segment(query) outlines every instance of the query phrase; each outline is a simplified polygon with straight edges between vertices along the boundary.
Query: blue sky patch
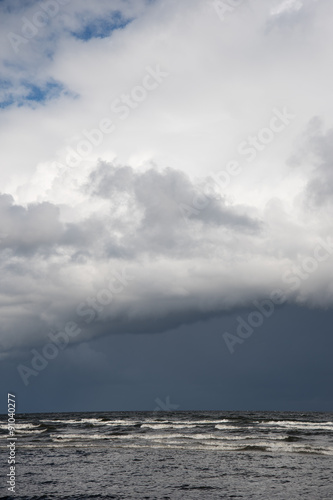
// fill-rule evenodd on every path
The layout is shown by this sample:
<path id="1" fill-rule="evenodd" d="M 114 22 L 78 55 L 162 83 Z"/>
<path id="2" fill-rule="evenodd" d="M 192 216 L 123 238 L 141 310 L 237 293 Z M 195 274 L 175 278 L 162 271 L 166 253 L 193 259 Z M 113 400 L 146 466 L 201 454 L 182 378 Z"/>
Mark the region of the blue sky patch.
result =
<path id="1" fill-rule="evenodd" d="M 5 97 L 3 101 L 0 101 L 0 109 L 4 109 L 10 106 L 14 103 L 14 98 L 11 96 L 7 96 L 9 97 Z"/>
<path id="2" fill-rule="evenodd" d="M 34 103 L 44 103 L 57 98 L 61 95 L 71 95 L 74 97 L 70 92 L 66 91 L 64 87 L 60 82 L 50 81 L 40 85 L 25 81 L 21 82 L 22 90 L 18 93 L 9 89 L 14 87 L 6 80 L 0 80 L 0 108 L 3 109 L 15 104 L 20 107 L 26 105 L 30 105 Z"/>
<path id="3" fill-rule="evenodd" d="M 55 82 L 47 82 L 44 86 L 40 86 L 33 84 L 27 84 L 26 87 L 29 91 L 25 98 L 25 99 L 29 101 L 42 102 L 59 96 L 64 87 L 60 84 Z"/>
<path id="4" fill-rule="evenodd" d="M 70 33 L 76 38 L 87 41 L 93 38 L 104 38 L 110 35 L 111 32 L 115 30 L 122 29 L 128 25 L 133 19 L 124 19 L 120 11 L 116 11 L 118 12 L 113 13 L 111 19 L 103 18 L 96 19 L 82 27 L 83 28 L 78 31 Z"/>

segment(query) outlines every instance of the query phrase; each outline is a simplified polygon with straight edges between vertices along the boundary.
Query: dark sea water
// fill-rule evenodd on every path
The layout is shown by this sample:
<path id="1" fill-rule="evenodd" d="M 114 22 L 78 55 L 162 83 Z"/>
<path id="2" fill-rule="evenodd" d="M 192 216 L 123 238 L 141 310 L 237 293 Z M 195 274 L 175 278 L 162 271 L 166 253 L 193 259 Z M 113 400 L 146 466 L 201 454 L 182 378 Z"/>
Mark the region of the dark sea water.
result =
<path id="1" fill-rule="evenodd" d="M 312 500 L 333 499 L 333 413 L 239 412 L 155 412 L 60 413 L 16 415 L 16 495 L 9 494 L 6 484 L 8 444 L 7 416 L 1 415 L 0 441 L 1 453 L 1 498 L 40 499 L 125 499 L 255 499 Z"/>

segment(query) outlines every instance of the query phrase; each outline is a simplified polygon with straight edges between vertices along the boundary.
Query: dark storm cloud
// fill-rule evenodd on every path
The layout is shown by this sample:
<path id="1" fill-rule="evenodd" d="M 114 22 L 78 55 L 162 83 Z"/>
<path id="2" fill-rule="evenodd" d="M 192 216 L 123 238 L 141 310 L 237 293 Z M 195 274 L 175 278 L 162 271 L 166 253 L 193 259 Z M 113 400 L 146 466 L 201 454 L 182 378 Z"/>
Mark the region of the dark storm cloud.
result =
<path id="1" fill-rule="evenodd" d="M 152 410 L 156 407 L 155 398 L 163 400 L 169 395 L 171 403 L 179 405 L 179 410 L 255 410 L 332 410 L 331 357 L 333 339 L 330 329 L 332 322 L 332 311 L 307 310 L 295 307 L 281 307 L 231 356 L 225 345 L 221 334 L 226 330 L 231 331 L 235 327 L 237 313 L 246 317 L 249 311 L 245 310 L 206 322 L 183 326 L 160 335 L 115 335 L 92 340 L 66 349 L 25 387 L 16 372 L 15 359 L 3 361 L 0 370 L 1 380 L 6 379 L 7 373 L 13 373 L 10 390 L 18 394 L 19 411 L 27 411 Z"/>

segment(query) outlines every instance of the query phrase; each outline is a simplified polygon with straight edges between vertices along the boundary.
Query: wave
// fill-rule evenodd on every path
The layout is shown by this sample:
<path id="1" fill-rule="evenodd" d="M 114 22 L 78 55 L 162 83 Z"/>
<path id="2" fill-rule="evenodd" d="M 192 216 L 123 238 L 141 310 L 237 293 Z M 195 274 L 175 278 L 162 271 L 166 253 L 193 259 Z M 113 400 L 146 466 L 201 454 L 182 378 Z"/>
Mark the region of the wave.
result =
<path id="1" fill-rule="evenodd" d="M 148 442 L 143 441 L 129 442 L 117 442 L 116 448 L 120 447 L 124 449 L 177 449 L 199 451 L 226 452 L 242 452 L 247 453 L 254 452 L 300 454 L 307 454 L 327 456 L 333 456 L 333 447 L 322 447 L 297 445 L 288 445 L 276 447 L 271 443 L 258 441 L 253 443 L 228 443 L 224 442 L 218 443 L 204 442 L 192 442 L 188 443 L 179 441 L 164 441 Z M 92 442 L 84 443 L 76 441 L 73 439 L 65 439 L 43 444 L 45 448 L 66 448 L 89 449 L 96 445 Z M 40 443 L 22 443 L 20 448 L 36 449 L 40 448 Z M 95 441 L 103 439 L 95 437 Z"/>
<path id="2" fill-rule="evenodd" d="M 60 440 L 64 441 L 69 440 L 83 440 L 87 441 L 90 440 L 105 439 L 109 439 L 109 436 L 101 434 L 85 435 L 87 434 L 62 434 L 54 435 L 50 434 L 52 435 L 50 436 L 52 440 Z"/>
<path id="3" fill-rule="evenodd" d="M 32 434 L 34 435 L 43 433 L 48 431 L 45 429 L 41 429 L 25 430 L 21 429 L 14 433 L 19 435 L 26 434 Z"/>
<path id="4" fill-rule="evenodd" d="M 198 425 L 204 425 L 209 424 L 213 425 L 226 423 L 228 422 L 233 423 L 229 419 L 207 420 L 159 420 L 161 419 L 153 420 L 154 419 L 146 420 L 131 420 L 125 419 L 107 420 L 100 418 L 84 418 L 80 419 L 67 419 L 43 419 L 39 421 L 44 424 L 71 424 L 75 425 L 82 424 L 90 424 L 104 426 L 102 425 L 111 426 L 134 426 L 139 425 L 142 427 L 149 427 L 150 424 L 154 428 L 162 428 L 161 425 L 170 426 L 170 428 L 184 427 L 194 427 Z"/>
<path id="5" fill-rule="evenodd" d="M 117 420 L 106 422 L 105 423 L 109 425 L 134 425 L 141 424 L 141 426 L 154 425 L 173 425 L 192 426 L 208 424 L 220 424 L 228 422 L 233 422 L 229 419 L 209 420 L 161 420 L 145 419 L 144 421 L 140 420 L 131 420 L 133 421 L 125 420 Z"/>
<path id="6" fill-rule="evenodd" d="M 265 422 L 261 422 L 260 426 L 272 426 L 295 429 L 308 430 L 318 430 L 333 431 L 333 422 L 330 421 L 326 422 L 320 422 L 296 421 L 269 421 Z"/>
<path id="7" fill-rule="evenodd" d="M 46 419 L 40 420 L 41 423 L 48 423 L 63 424 L 61 423 L 68 424 L 86 424 L 103 425 L 104 423 L 101 418 L 95 419 L 97 418 L 83 418 L 79 420 L 70 420 L 60 419 L 56 420 Z"/>
<path id="8" fill-rule="evenodd" d="M 168 440 L 172 439 L 187 440 L 214 440 L 219 441 L 225 439 L 222 437 L 217 435 L 205 433 L 190 434 L 168 433 L 163 434 L 140 434 L 133 436 L 136 438 L 151 440 Z"/>
<path id="9" fill-rule="evenodd" d="M 233 441 L 245 441 L 250 439 L 253 440 L 258 439 L 258 436 L 244 435 L 246 436 L 224 436 L 216 434 L 206 433 L 187 434 L 177 433 L 164 433 L 159 434 L 153 433 L 155 434 L 131 434 L 111 436 L 109 437 L 113 438 L 113 437 L 121 439 L 140 439 L 152 441 L 178 439 L 182 441 L 187 440 L 194 440 L 209 441 L 210 443 L 214 441 L 218 442 Z M 272 437 L 273 440 L 284 440 L 289 436 L 283 435 L 285 436 Z"/>
<path id="10" fill-rule="evenodd" d="M 87 423 L 95 425 L 103 425 L 104 423 L 102 419 L 100 418 L 82 418 L 79 423 L 84 424 L 82 423 Z"/>
<path id="11" fill-rule="evenodd" d="M 39 424 L 27 423 L 16 423 L 12 424 L 14 426 L 15 430 L 21 429 L 38 428 L 39 426 Z M 8 430 L 8 423 L 4 424 L 0 424 L 0 429 L 7 430 Z"/>
<path id="12" fill-rule="evenodd" d="M 77 424 L 82 422 L 79 420 L 75 420 L 67 419 L 69 420 L 63 419 L 59 419 L 55 420 L 49 419 L 44 419 L 39 421 L 42 423 L 54 423 L 58 424 L 62 423 L 67 424 Z"/>
<path id="13" fill-rule="evenodd" d="M 167 441 L 165 444 L 166 448 L 172 446 L 177 448 L 180 447 L 184 449 L 203 449 L 221 451 L 263 451 L 273 453 L 289 453 L 308 454 L 312 454 L 332 456 L 333 454 L 333 447 L 322 447 L 309 445 L 282 443 L 273 443 L 269 441 L 255 441 L 250 444 L 246 443 L 233 443 L 222 441 L 213 442 L 209 440 L 202 439 L 198 444 L 194 445 L 192 441 L 191 445 L 184 442 L 176 441 Z M 156 445 L 160 446 L 162 444 L 158 442 L 151 445 L 153 448 Z"/>
<path id="14" fill-rule="evenodd" d="M 138 422 L 146 424 L 155 424 L 153 423 L 160 424 L 183 424 L 187 425 L 194 424 L 192 425 L 205 424 L 217 424 L 221 423 L 232 422 L 232 420 L 228 419 L 214 419 L 206 420 L 208 419 L 196 420 L 180 420 L 168 419 L 164 420 L 156 419 L 145 419 L 144 422 L 140 420 L 135 421 Z"/>
<path id="15" fill-rule="evenodd" d="M 108 421 L 104 422 L 105 425 L 110 426 L 133 426 L 138 425 L 142 423 L 142 421 L 134 420 L 128 421 L 130 420 L 114 420 L 112 421 Z"/>
<path id="16" fill-rule="evenodd" d="M 217 419 L 212 420 L 209 420 L 205 419 L 207 420 L 186 420 L 176 421 L 172 421 L 170 422 L 177 423 L 196 424 L 220 424 L 229 422 L 232 423 L 233 421 L 229 419 L 221 419 L 215 420 Z"/>
<path id="17" fill-rule="evenodd" d="M 139 434 L 134 436 L 136 437 L 135 438 L 150 440 L 156 440 L 173 439 L 178 438 L 176 439 L 181 439 L 189 437 L 188 435 L 178 434 Z"/>
<path id="18" fill-rule="evenodd" d="M 143 424 L 142 423 L 141 428 L 160 429 L 168 429 L 168 428 L 172 429 L 189 428 L 194 428 L 198 426 L 195 424 L 155 424 L 151 423 L 153 424 Z"/>
<path id="19" fill-rule="evenodd" d="M 265 446 L 268 451 L 275 452 L 301 453 L 307 453 L 327 455 L 333 455 L 333 447 L 329 446 L 325 447 L 307 444 L 290 444 L 286 442 L 284 443 L 260 442 L 259 441 L 259 445 Z"/>

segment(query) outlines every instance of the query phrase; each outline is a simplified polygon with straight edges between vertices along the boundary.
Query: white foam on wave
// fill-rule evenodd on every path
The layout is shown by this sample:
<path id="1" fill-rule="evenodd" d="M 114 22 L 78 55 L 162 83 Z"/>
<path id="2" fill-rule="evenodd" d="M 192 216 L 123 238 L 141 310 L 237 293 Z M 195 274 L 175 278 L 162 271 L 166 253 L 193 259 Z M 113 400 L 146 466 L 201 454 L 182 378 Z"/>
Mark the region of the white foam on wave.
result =
<path id="1" fill-rule="evenodd" d="M 51 434 L 52 441 L 53 440 L 59 440 L 63 441 L 74 440 L 78 440 L 78 439 L 87 441 L 88 440 L 92 439 L 93 440 L 104 439 L 108 439 L 108 436 L 101 434 L 93 434 L 89 435 L 85 434 Z"/>
<path id="2" fill-rule="evenodd" d="M 168 449 L 172 448 L 176 449 L 193 450 L 205 450 L 208 448 L 200 445 L 185 445 L 170 443 L 155 443 L 151 444 L 137 443 L 130 443 L 132 444 L 128 444 L 122 445 L 122 448 L 143 449 Z"/>
<path id="3" fill-rule="evenodd" d="M 164 434 L 151 434 L 139 435 L 134 436 L 140 438 L 154 441 L 155 440 L 168 440 L 172 439 L 187 440 L 214 440 L 218 441 L 220 440 L 224 440 L 224 438 L 218 435 L 214 434 L 203 433 L 189 434 L 176 433 L 172 434 L 173 433 L 168 433 Z"/>
<path id="4" fill-rule="evenodd" d="M 297 421 L 289 421 L 271 421 L 263 422 L 259 425 L 264 426 L 273 426 L 286 428 L 306 430 L 325 430 L 329 431 L 333 430 L 333 422 L 329 421 L 330 422 L 321 422 L 315 423 L 317 422 Z"/>
<path id="5" fill-rule="evenodd" d="M 79 420 L 67 419 L 69 420 L 61 419 L 44 419 L 39 422 L 45 423 L 66 424 L 76 424 L 91 423 L 95 425 L 120 426 L 131 426 L 141 424 L 142 427 L 147 427 L 150 425 L 154 426 L 167 425 L 171 427 L 174 426 L 181 426 L 190 428 L 199 425 L 203 425 L 212 424 L 210 425 L 221 424 L 229 422 L 233 423 L 229 419 L 207 420 L 156 420 L 152 419 L 142 420 L 134 420 L 122 419 L 110 420 L 106 421 L 99 418 L 83 418 Z"/>
<path id="6" fill-rule="evenodd" d="M 68 420 L 62 419 L 55 420 L 47 419 L 41 420 L 42 423 L 46 423 L 65 424 L 80 424 L 89 423 L 95 425 L 102 425 L 105 423 L 99 418 L 83 418 L 79 420 L 75 420 L 69 419 Z"/>
<path id="7" fill-rule="evenodd" d="M 141 421 L 131 420 L 133 421 L 125 420 L 115 420 L 111 421 L 106 421 L 102 423 L 108 426 L 132 426 L 141 423 Z"/>
<path id="8" fill-rule="evenodd" d="M 14 426 L 15 430 L 23 429 L 27 429 L 38 428 L 39 426 L 39 424 L 26 423 L 16 423 L 16 422 L 13 424 L 9 424 Z M 8 429 L 8 423 L 4 424 L 0 424 L 0 428 L 3 429 Z"/>
<path id="9" fill-rule="evenodd" d="M 144 421 L 140 420 L 141 421 L 137 421 L 137 423 L 146 424 L 163 424 L 188 425 L 209 424 L 217 424 L 222 423 L 233 422 L 229 419 L 207 420 L 163 420 L 145 419 Z"/>
<path id="10" fill-rule="evenodd" d="M 283 444 L 275 444 L 265 441 L 258 441 L 250 445 L 247 443 L 229 443 L 221 442 L 213 443 L 209 441 L 205 442 L 190 442 L 188 443 L 176 441 L 161 441 L 151 442 L 137 441 L 132 443 L 128 442 L 118 443 L 114 446 L 129 449 L 129 448 L 138 449 L 167 449 L 169 448 L 189 450 L 223 451 L 230 452 L 250 452 L 252 448 L 254 452 L 256 447 L 260 447 L 271 453 L 306 453 L 330 456 L 333 456 L 333 447 L 320 447 L 292 444 L 287 443 Z M 61 448 L 65 447 L 90 448 L 93 444 L 81 443 L 76 443 L 69 439 L 65 440 L 57 440 L 52 443 L 43 443 L 42 446 L 46 448 Z M 39 448 L 42 444 L 28 444 L 22 443 L 21 448 Z M 101 437 L 94 439 L 101 439 Z"/>
<path id="11" fill-rule="evenodd" d="M 210 424 L 214 425 L 215 424 L 232 423 L 232 420 L 228 419 L 219 419 L 217 420 L 198 420 L 180 421 L 172 421 L 170 422 L 179 424 L 177 423 L 195 424 L 195 425 L 200 424 Z"/>
<path id="12" fill-rule="evenodd" d="M 190 428 L 194 428 L 198 426 L 195 424 L 159 424 L 155 423 L 157 424 L 143 424 L 142 423 L 141 428 L 161 429 L 169 429 L 167 428 L 173 429 Z"/>
<path id="13" fill-rule="evenodd" d="M 149 444 L 143 443 L 130 443 L 122 444 L 121 448 L 134 448 L 157 449 L 166 449 L 170 448 L 188 450 L 206 450 L 217 451 L 215 450 L 224 451 L 237 451 L 238 447 L 236 445 L 228 444 L 227 443 L 223 445 L 206 444 L 199 442 L 186 443 L 177 441 L 157 441 Z"/>
<path id="14" fill-rule="evenodd" d="M 147 424 L 155 424 L 153 423 L 160 424 L 174 423 L 178 423 L 178 422 L 173 420 L 169 420 L 151 419 L 145 419 L 143 420 L 137 420 L 136 423 Z"/>
<path id="15" fill-rule="evenodd" d="M 173 439 L 177 439 L 182 441 L 185 440 L 192 439 L 194 435 L 184 434 L 179 434 L 173 433 L 175 434 L 135 434 L 113 435 L 109 435 L 108 438 L 113 439 L 131 439 L 135 440 L 137 439 L 150 441 L 161 441 L 159 440 L 168 441 Z"/>
<path id="16" fill-rule="evenodd" d="M 41 429 L 25 430 L 21 429 L 17 431 L 17 434 L 40 434 L 46 432 L 46 429 Z"/>
<path id="17" fill-rule="evenodd" d="M 273 452 L 301 453 L 306 453 L 328 455 L 333 455 L 333 447 L 329 446 L 321 446 L 308 444 L 296 443 L 283 443 L 273 442 L 259 441 L 254 444 L 257 446 L 263 446 L 267 447 L 267 450 Z"/>
<path id="18" fill-rule="evenodd" d="M 209 424 L 213 425 L 226 423 L 231 421 L 227 419 L 211 420 L 156 420 L 150 419 L 148 420 L 131 420 L 133 421 L 125 420 L 116 420 L 104 422 L 105 425 L 114 426 L 118 425 L 123 426 L 127 426 L 141 424 L 141 427 L 146 428 L 150 428 L 149 427 L 158 429 L 167 428 L 191 428 L 195 427 L 199 425 L 205 425 Z M 230 426 L 226 427 L 226 428 L 230 429 Z"/>
<path id="19" fill-rule="evenodd" d="M 80 443 L 70 442 L 58 442 L 46 443 L 42 442 L 44 443 L 35 443 L 31 444 L 23 443 L 20 446 L 21 449 L 30 449 L 51 448 L 57 448 L 61 449 L 66 448 L 77 448 L 81 450 L 86 448 L 88 449 L 93 447 L 97 445 L 91 444 Z"/>
<path id="20" fill-rule="evenodd" d="M 193 439 L 201 440 L 205 440 L 221 442 L 228 441 L 240 441 L 253 440 L 258 439 L 258 436 L 252 435 L 248 435 L 248 434 L 240 436 L 225 435 L 219 434 L 197 433 L 198 434 L 187 435 L 186 437 Z M 276 439 L 283 440 L 286 436 L 280 436 Z"/>
<path id="21" fill-rule="evenodd" d="M 131 439 L 135 440 L 138 439 L 142 440 L 146 440 L 150 442 L 157 441 L 170 441 L 175 439 L 179 441 L 178 442 L 186 440 L 201 440 L 205 439 L 214 440 L 225 440 L 225 438 L 213 435 L 214 434 L 189 434 L 171 433 L 159 434 L 153 433 L 155 434 L 134 434 L 112 435 L 106 436 L 110 439 L 128 440 Z"/>
<path id="22" fill-rule="evenodd" d="M 229 430 L 231 429 L 230 426 L 217 424 L 216 426 L 215 424 L 215 428 L 219 430 Z"/>
<path id="23" fill-rule="evenodd" d="M 80 422 L 81 423 L 90 423 L 96 425 L 103 425 L 104 423 L 102 419 L 98 418 L 99 419 L 93 418 L 82 418 Z"/>
<path id="24" fill-rule="evenodd" d="M 145 439 L 154 441 L 155 440 L 164 440 L 175 439 L 175 438 L 179 439 L 183 439 L 189 437 L 188 435 L 180 434 L 137 434 L 139 435 L 135 435 L 135 438 Z"/>
<path id="25" fill-rule="evenodd" d="M 114 436 L 115 438 L 128 439 L 135 438 L 147 440 L 152 441 L 166 440 L 170 440 L 177 439 L 181 441 L 188 440 L 195 440 L 212 443 L 213 442 L 219 443 L 231 441 L 243 441 L 246 445 L 246 441 L 252 440 L 250 441 L 252 442 L 259 439 L 257 435 L 251 435 L 247 434 L 242 436 L 237 435 L 233 436 L 229 435 L 223 435 L 215 433 L 197 433 L 193 434 L 173 433 L 162 433 L 158 434 L 154 433 L 155 434 L 140 434 L 132 435 Z M 280 435 L 270 434 L 265 437 L 269 440 L 267 443 L 272 443 L 276 441 L 282 441 L 289 437 L 286 435 Z"/>
<path id="26" fill-rule="evenodd" d="M 45 423 L 53 423 L 60 424 L 58 423 L 71 424 L 78 424 L 82 422 L 79 420 L 68 420 L 60 419 L 54 420 L 48 419 L 45 419 L 40 421 L 40 422 Z"/>
<path id="27" fill-rule="evenodd" d="M 191 434 L 173 433 L 175 434 L 169 433 L 163 434 L 141 434 L 135 435 L 135 438 L 145 439 L 154 441 L 155 440 L 159 440 L 164 439 L 162 440 L 178 439 L 182 441 L 185 440 L 199 440 L 222 441 L 226 439 L 223 436 L 215 434 L 201 433 Z"/>

